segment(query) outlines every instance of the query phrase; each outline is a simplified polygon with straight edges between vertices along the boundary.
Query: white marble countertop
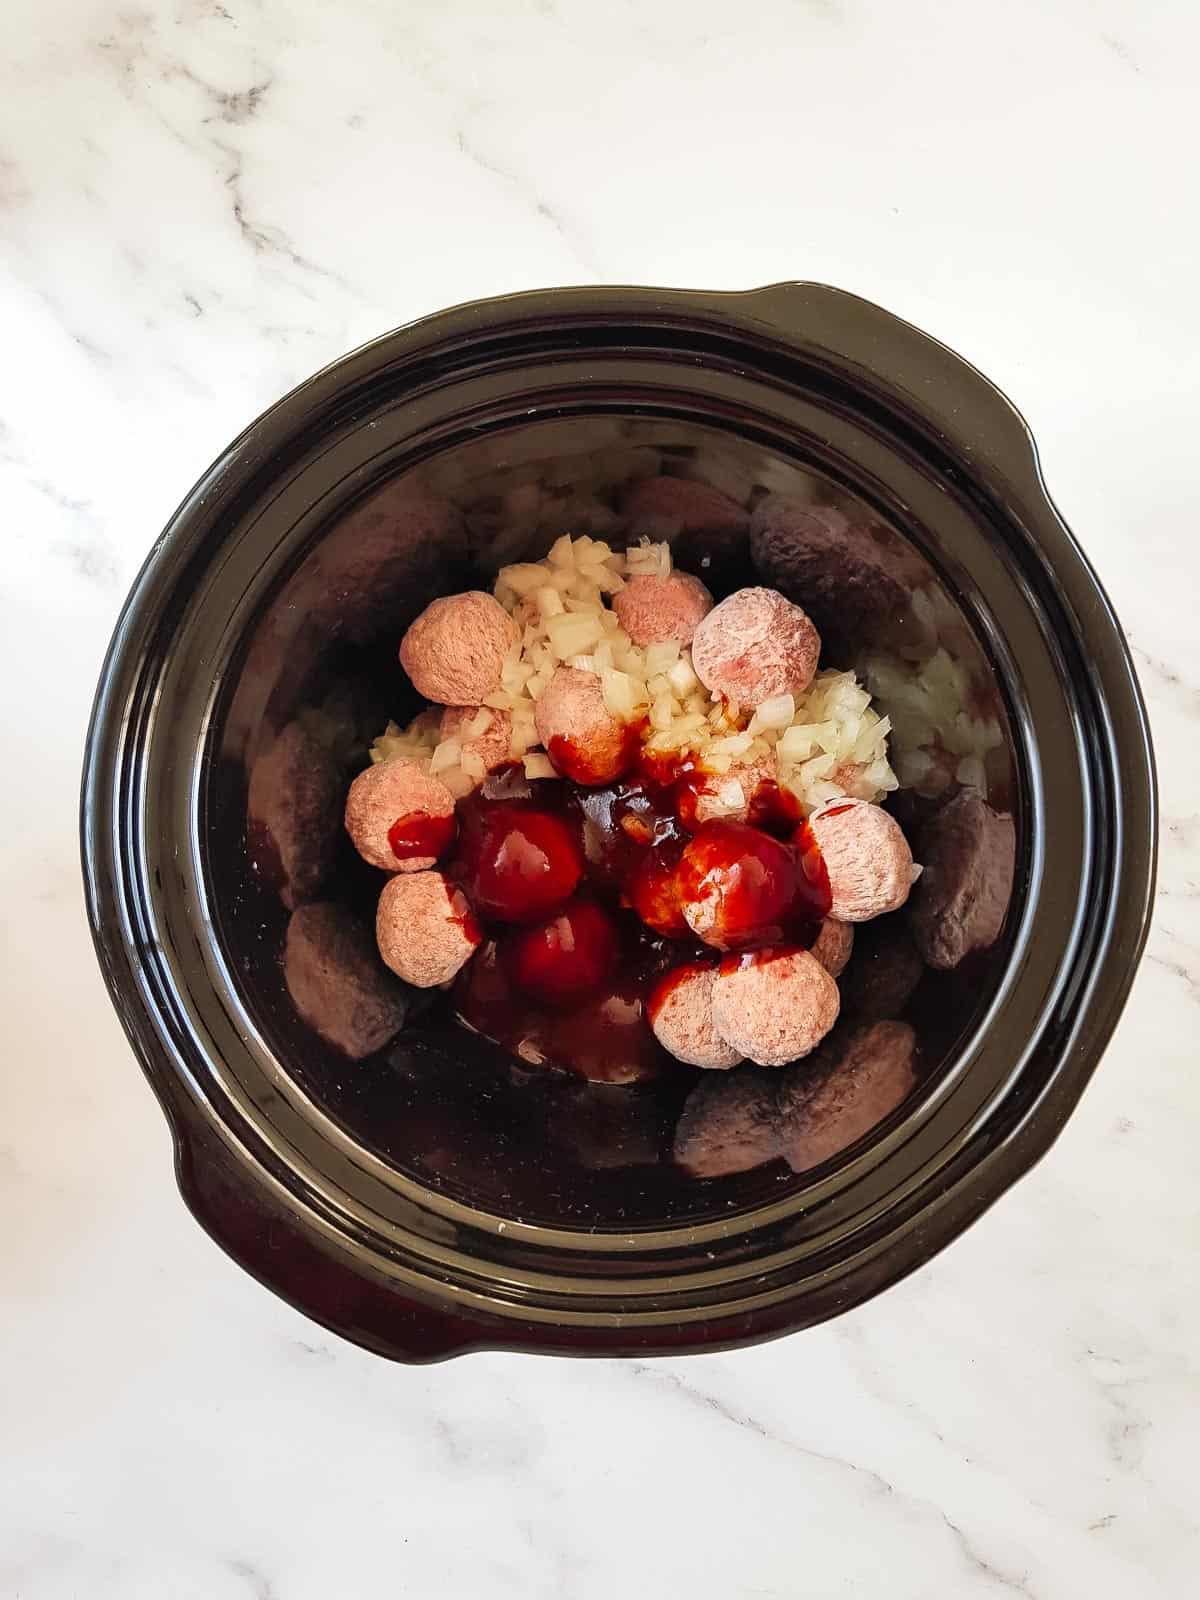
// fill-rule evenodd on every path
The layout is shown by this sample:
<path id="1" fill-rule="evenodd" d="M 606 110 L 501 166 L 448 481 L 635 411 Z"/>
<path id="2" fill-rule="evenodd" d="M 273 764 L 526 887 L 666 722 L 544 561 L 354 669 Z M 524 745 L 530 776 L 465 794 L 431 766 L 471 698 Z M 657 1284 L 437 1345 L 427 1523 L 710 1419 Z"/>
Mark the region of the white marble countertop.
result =
<path id="1" fill-rule="evenodd" d="M 581 1600 L 661 1593 L 711 1600 L 775 1597 L 1181 1597 L 1196 1593 L 1200 1118 L 1200 653 L 1195 430 L 1200 411 L 1194 80 L 1200 17 L 1190 0 L 1018 0 L 1008 5 L 883 0 L 458 0 L 10 0 L 0 78 L 0 508 L 2 1039 L 0 1078 L 0 1600 L 356 1600 L 360 1596 Z M 896 1290 L 832 1325 L 754 1351 L 686 1360 L 586 1364 L 489 1355 L 411 1371 L 368 1356 L 306 1322 L 232 1266 L 189 1218 L 174 1188 L 166 1128 L 107 1004 L 82 915 L 74 820 L 81 742 L 96 672 L 123 594 L 156 533 L 198 472 L 255 413 L 318 365 L 385 328 L 462 298 L 565 281 L 744 287 L 791 276 L 826 280 L 872 297 L 954 345 L 1008 390 L 1033 424 L 1052 491 L 1109 586 L 1136 651 L 1158 738 L 1164 820 L 1159 916 L 1127 1014 L 1092 1087 L 1050 1156 L 958 1243 Z"/>

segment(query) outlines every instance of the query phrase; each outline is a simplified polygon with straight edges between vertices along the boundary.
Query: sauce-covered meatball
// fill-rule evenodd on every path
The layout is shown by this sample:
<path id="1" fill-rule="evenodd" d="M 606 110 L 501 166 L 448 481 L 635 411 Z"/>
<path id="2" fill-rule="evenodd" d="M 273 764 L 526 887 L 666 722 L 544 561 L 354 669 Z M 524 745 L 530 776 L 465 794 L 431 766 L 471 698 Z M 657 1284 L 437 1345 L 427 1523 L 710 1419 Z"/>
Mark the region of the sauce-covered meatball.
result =
<path id="1" fill-rule="evenodd" d="M 369 767 L 356 777 L 349 790 L 345 810 L 345 827 L 360 854 L 370 865 L 392 872 L 418 872 L 432 867 L 453 842 L 456 832 L 454 799 L 449 790 L 415 762 L 401 757 Z"/>
<path id="2" fill-rule="evenodd" d="M 611 916 L 593 901 L 581 898 L 569 902 L 558 914 L 513 935 L 508 957 L 514 980 L 527 996 L 557 1006 L 569 1006 L 598 994 L 613 975 L 620 957 L 620 936 Z"/>
<path id="3" fill-rule="evenodd" d="M 486 920 L 507 923 L 533 922 L 557 912 L 573 894 L 584 872 L 584 857 L 578 830 L 557 814 L 520 801 L 499 801 L 463 808 L 461 841 L 449 871 L 468 896 L 471 903 Z"/>
<path id="4" fill-rule="evenodd" d="M 715 967 L 699 964 L 693 964 L 667 972 L 652 991 L 647 1006 L 648 1019 L 659 1042 L 677 1059 L 695 1066 L 710 1069 L 727 1069 L 737 1065 L 743 1056 L 716 1032 L 713 1020 L 712 996 L 716 973 Z"/>
<path id="5" fill-rule="evenodd" d="M 678 903 L 687 924 L 704 943 L 724 951 L 790 943 L 807 946 L 816 935 L 818 925 L 829 912 L 828 893 L 823 873 L 810 877 L 805 852 L 745 823 L 717 820 L 702 824 L 683 850 L 675 874 Z"/>
<path id="6" fill-rule="evenodd" d="M 635 730 L 608 711 L 599 677 L 595 672 L 559 666 L 535 705 L 535 721 L 538 737 L 559 773 L 584 786 L 602 785 L 622 775 L 636 754 L 639 742 Z"/>

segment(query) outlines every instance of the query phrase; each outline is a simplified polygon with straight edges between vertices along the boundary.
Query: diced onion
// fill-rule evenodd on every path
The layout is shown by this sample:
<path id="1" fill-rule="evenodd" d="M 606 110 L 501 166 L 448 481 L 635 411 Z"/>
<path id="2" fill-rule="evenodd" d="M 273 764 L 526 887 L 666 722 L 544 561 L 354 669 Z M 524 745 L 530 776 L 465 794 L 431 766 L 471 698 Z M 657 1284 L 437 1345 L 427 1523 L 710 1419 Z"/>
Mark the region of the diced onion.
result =
<path id="1" fill-rule="evenodd" d="M 462 751 L 460 742 L 456 738 L 441 742 L 433 752 L 430 770 L 432 775 L 436 775 L 459 765 Z"/>

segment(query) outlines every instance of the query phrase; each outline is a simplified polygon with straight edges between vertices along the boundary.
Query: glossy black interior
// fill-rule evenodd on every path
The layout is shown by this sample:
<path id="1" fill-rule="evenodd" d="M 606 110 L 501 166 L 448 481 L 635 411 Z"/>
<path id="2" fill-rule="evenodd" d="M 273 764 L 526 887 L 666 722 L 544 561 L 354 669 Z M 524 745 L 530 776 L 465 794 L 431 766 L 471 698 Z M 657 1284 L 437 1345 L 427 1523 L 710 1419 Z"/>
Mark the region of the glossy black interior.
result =
<path id="1" fill-rule="evenodd" d="M 309 541 L 263 611 L 226 683 L 209 738 L 221 756 L 210 778 L 202 844 L 218 934 L 249 1014 L 291 1082 L 358 1144 L 417 1181 L 475 1207 L 557 1225 L 655 1226 L 761 1204 L 804 1185 L 781 1161 L 729 1178 L 699 1181 L 672 1162 L 670 1145 L 682 1103 L 701 1074 L 683 1065 L 655 1084 L 637 1087 L 593 1086 L 558 1073 L 532 1070 L 455 1022 L 448 995 L 414 992 L 407 1025 L 386 1051 L 353 1063 L 296 1017 L 278 960 L 288 919 L 272 886 L 249 869 L 245 839 L 246 777 L 257 756 L 292 719 L 316 713 L 339 723 L 346 782 L 366 762 L 366 747 L 390 717 L 402 723 L 422 708 L 397 661 L 398 638 L 416 613 L 436 594 L 491 586 L 500 565 L 539 558 L 563 530 L 621 543 L 638 535 L 621 510 L 623 495 L 640 478 L 663 475 L 709 484 L 748 508 L 768 494 L 836 506 L 892 544 L 905 539 L 910 602 L 867 631 L 823 616 L 824 666 L 854 667 L 865 680 L 878 665 L 914 684 L 938 654 L 962 689 L 934 706 L 938 734 L 955 743 L 954 719 L 970 718 L 985 748 L 977 779 L 996 810 L 1014 810 L 1018 766 L 999 676 L 949 585 L 919 550 L 920 529 L 901 535 L 850 489 L 782 455 L 710 425 L 614 414 L 524 423 L 450 447 L 357 496 Z M 901 1015 L 917 1025 L 922 1080 L 938 1076 L 989 1001 L 1008 957 L 1005 939 L 960 970 L 927 973 Z M 667 525 L 677 564 L 703 575 L 717 597 L 776 576 L 755 567 L 746 530 L 716 528 L 677 534 Z M 383 879 L 341 838 L 338 860 L 315 898 L 341 902 L 369 929 Z M 953 766 L 928 774 L 893 798 L 892 807 L 911 831 L 955 782 Z M 922 758 L 901 708 L 883 695 L 879 704 L 900 722 L 892 750 L 903 771 Z"/>
<path id="2" fill-rule="evenodd" d="M 1127 650 L 1103 592 L 1045 492 L 1029 432 L 1003 396 L 949 350 L 874 306 L 822 286 L 793 284 L 736 296 L 627 289 L 553 291 L 466 306 L 389 335 L 318 374 L 246 430 L 185 500 L 129 596 L 98 690 L 83 787 L 83 853 L 90 919 L 112 998 L 174 1130 L 182 1189 L 201 1222 L 253 1273 L 326 1324 L 387 1355 L 421 1360 L 483 1345 L 603 1353 L 697 1349 L 746 1342 L 826 1318 L 902 1276 L 958 1234 L 1049 1146 L 1081 1093 L 1118 1016 L 1145 937 L 1154 877 L 1155 803 L 1150 741 Z M 295 1017 L 277 973 L 282 912 L 245 872 L 245 767 L 269 732 L 334 695 L 351 764 L 382 717 L 403 715 L 395 635 L 427 601 L 551 536 L 611 503 L 621 474 L 642 450 L 672 473 L 825 497 L 851 497 L 922 563 L 913 584 L 916 633 L 851 642 L 918 661 L 932 639 L 965 668 L 972 692 L 1002 732 L 982 775 L 992 800 L 1017 815 L 1018 875 L 1003 940 L 986 961 L 922 981 L 907 1012 L 921 1034 L 923 1080 L 909 1104 L 857 1147 L 802 1181 L 777 1168 L 700 1185 L 662 1162 L 671 1095 L 527 1082 L 427 1006 L 382 1057 L 355 1065 L 330 1053 Z M 409 521 L 400 548 L 372 549 L 362 514 L 378 496 Z M 421 535 L 446 501 L 465 514 L 461 540 Z M 336 892 L 364 905 L 370 892 L 347 854 Z M 504 501 L 550 465 L 556 492 Z M 722 586 L 738 582 L 741 556 L 721 548 Z"/>

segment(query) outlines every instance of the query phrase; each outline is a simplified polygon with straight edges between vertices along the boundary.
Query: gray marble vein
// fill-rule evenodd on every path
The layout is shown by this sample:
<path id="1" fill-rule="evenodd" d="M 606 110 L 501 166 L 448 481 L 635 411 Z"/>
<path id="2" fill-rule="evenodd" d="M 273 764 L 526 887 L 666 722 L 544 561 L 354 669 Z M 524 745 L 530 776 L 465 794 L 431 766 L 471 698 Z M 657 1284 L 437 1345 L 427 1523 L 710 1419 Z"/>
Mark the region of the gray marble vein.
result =
<path id="1" fill-rule="evenodd" d="M 4 1600 L 424 1600 L 604 1600 L 640 1593 L 706 1600 L 1186 1599 L 1195 1593 L 1200 1549 L 1193 1466 L 1200 1415 L 1200 1183 L 1196 1005 L 1200 1000 L 1200 551 L 1195 436 L 1200 409 L 1200 217 L 1193 202 L 1199 9 L 1183 0 L 960 6 L 881 0 L 653 0 L 508 0 L 453 6 L 426 0 L 14 0 L 0 57 L 0 1107 L 0 1597 Z M 169 1135 L 104 993 L 80 899 L 76 810 L 83 741 L 97 673 L 128 583 L 187 489 L 254 416 L 315 369 L 392 326 L 474 297 L 578 280 L 741 288 L 795 278 L 832 282 L 881 303 L 958 349 L 1013 397 L 1036 433 L 1047 483 L 1126 624 L 1157 744 L 1163 818 L 1156 918 L 1143 968 L 1105 1058 L 1054 1148 L 952 1247 L 889 1292 L 830 1324 L 746 1352 L 624 1364 L 488 1354 L 416 1369 L 385 1364 L 309 1322 L 235 1267 L 196 1225 L 177 1194 Z"/>

